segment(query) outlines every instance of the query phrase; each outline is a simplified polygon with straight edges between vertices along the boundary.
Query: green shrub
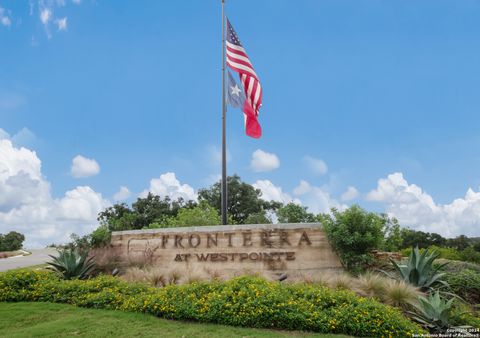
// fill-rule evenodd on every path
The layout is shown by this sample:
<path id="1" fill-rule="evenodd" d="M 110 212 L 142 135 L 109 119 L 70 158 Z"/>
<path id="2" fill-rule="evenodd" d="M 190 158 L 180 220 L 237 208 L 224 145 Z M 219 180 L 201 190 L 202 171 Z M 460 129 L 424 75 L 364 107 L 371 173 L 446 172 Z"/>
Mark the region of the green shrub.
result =
<path id="1" fill-rule="evenodd" d="M 425 332 L 417 325 L 411 322 L 396 309 L 373 300 L 360 297 L 349 291 L 336 291 L 320 285 L 292 284 L 284 284 L 253 277 L 240 277 L 224 282 L 208 282 L 183 285 L 172 285 L 162 288 L 152 288 L 142 284 L 131 284 L 112 277 L 103 276 L 87 280 L 60 280 L 54 274 L 41 272 L 21 272 L 0 273 L 0 301 L 42 301 L 74 304 L 78 306 L 148 313 L 164 318 L 183 320 L 190 320 L 240 326 L 297 330 L 305 330 L 328 333 L 341 333 L 349 335 L 366 337 L 399 336 L 406 337 Z"/>
<path id="2" fill-rule="evenodd" d="M 427 248 L 439 252 L 439 258 L 451 260 L 470 262 L 480 264 L 480 252 L 477 252 L 471 245 L 463 250 L 459 251 L 458 249 L 447 247 L 441 247 L 433 245 Z M 399 251 L 404 256 L 409 256 L 413 248 L 406 248 Z M 423 252 L 426 248 L 421 248 L 420 251 Z"/>
<path id="3" fill-rule="evenodd" d="M 480 304 L 480 272 L 468 269 L 466 269 L 457 273 L 447 273 L 445 279 L 448 283 L 453 293 L 461 297 L 466 301 L 471 304 Z"/>
<path id="4" fill-rule="evenodd" d="M 455 273 L 460 272 L 466 269 L 475 270 L 473 271 L 480 272 L 480 265 L 478 264 L 473 263 L 469 262 L 455 261 L 443 259 L 438 259 L 434 262 L 434 266 L 438 266 L 448 262 L 448 264 L 442 267 L 441 270 L 448 273 Z"/>
<path id="5" fill-rule="evenodd" d="M 480 318 L 478 314 L 467 305 L 456 300 L 455 299 L 453 309 L 451 314 L 452 320 L 454 325 L 459 326 L 469 326 L 475 328 L 480 328 Z"/>
<path id="6" fill-rule="evenodd" d="M 456 249 L 452 248 L 439 247 L 434 245 L 433 245 L 428 248 L 428 249 L 432 251 L 436 251 L 439 255 L 439 259 L 440 258 L 451 260 L 462 260 L 461 255 Z M 411 253 L 413 249 L 411 248 L 406 248 L 399 251 L 404 256 L 408 257 Z M 420 252 L 423 253 L 425 250 L 425 248 L 419 248 Z"/>
<path id="7" fill-rule="evenodd" d="M 370 253 L 372 250 L 380 247 L 384 239 L 384 235 L 383 231 L 387 221 L 387 219 L 372 212 L 367 212 L 358 206 L 355 205 L 342 212 L 332 209 L 333 217 L 329 215 L 320 215 L 319 218 L 323 224 L 329 240 L 333 247 L 339 255 L 343 265 L 349 270 L 357 271 L 361 270 L 372 263 L 373 259 Z"/>
<path id="8" fill-rule="evenodd" d="M 462 261 L 466 261 L 476 263 L 480 263 L 480 252 L 478 252 L 471 246 L 467 247 L 467 248 L 460 252 L 460 256 Z"/>
<path id="9" fill-rule="evenodd" d="M 95 230 L 94 230 L 90 236 L 90 246 L 94 248 L 98 248 L 103 247 L 109 244 L 110 242 L 111 237 L 111 233 L 108 228 L 107 226 L 100 226 Z"/>

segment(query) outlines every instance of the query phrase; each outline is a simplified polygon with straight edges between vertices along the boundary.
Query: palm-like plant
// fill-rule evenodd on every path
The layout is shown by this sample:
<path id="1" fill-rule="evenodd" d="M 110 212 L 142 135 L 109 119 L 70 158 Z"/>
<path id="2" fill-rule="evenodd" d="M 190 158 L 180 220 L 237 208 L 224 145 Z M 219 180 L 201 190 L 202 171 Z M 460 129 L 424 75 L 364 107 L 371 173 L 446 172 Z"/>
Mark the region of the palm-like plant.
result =
<path id="1" fill-rule="evenodd" d="M 448 284 L 442 279 L 446 274 L 439 272 L 447 263 L 436 266 L 433 265 L 434 260 L 439 257 L 439 253 L 434 251 L 430 252 L 427 248 L 421 253 L 417 246 L 415 249 L 411 251 L 407 264 L 400 264 L 392 260 L 391 261 L 395 269 L 400 275 L 401 279 L 410 284 L 417 287 L 422 291 L 426 291 L 436 284 L 442 284 L 448 287 Z"/>
<path id="2" fill-rule="evenodd" d="M 416 312 L 409 312 L 412 316 L 412 318 L 429 329 L 437 331 L 442 331 L 450 326 L 452 305 L 454 298 L 447 301 L 440 297 L 440 293 L 436 290 L 435 294 L 431 294 L 426 298 L 422 296 L 418 296 L 418 303 L 414 305 Z"/>
<path id="3" fill-rule="evenodd" d="M 48 262 L 48 268 L 54 271 L 62 277 L 62 278 L 67 280 L 75 278 L 82 279 L 86 279 L 90 273 L 94 270 L 95 266 L 93 259 L 94 257 L 87 258 L 89 252 L 81 253 L 76 250 L 72 249 L 64 249 L 58 251 L 58 256 L 49 255 L 52 259 L 52 261 Z"/>

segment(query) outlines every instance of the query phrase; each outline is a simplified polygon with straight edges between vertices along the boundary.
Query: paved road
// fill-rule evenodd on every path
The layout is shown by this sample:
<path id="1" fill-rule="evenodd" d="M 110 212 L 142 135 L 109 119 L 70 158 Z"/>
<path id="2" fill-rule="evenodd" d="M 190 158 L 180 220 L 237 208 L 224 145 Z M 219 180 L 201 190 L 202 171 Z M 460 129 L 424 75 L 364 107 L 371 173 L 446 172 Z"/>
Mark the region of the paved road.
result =
<path id="1" fill-rule="evenodd" d="M 47 248 L 45 249 L 29 250 L 32 254 L 27 256 L 15 257 L 0 259 L 0 271 L 5 271 L 25 267 L 36 265 L 43 264 L 50 260 L 49 254 L 56 254 L 56 249 L 52 248 Z"/>

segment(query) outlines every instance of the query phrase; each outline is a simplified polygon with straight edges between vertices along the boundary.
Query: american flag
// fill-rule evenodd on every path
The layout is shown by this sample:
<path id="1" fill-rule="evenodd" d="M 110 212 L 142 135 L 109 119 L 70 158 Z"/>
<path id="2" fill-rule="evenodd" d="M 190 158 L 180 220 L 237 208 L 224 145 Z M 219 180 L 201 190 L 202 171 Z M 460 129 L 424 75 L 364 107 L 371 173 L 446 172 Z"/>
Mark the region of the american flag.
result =
<path id="1" fill-rule="evenodd" d="M 226 60 L 229 67 L 239 74 L 245 93 L 247 99 L 253 109 L 255 116 L 257 116 L 262 103 L 262 89 L 257 75 L 254 70 L 252 65 L 237 35 L 227 18 L 227 31 L 226 52 L 227 56 Z"/>

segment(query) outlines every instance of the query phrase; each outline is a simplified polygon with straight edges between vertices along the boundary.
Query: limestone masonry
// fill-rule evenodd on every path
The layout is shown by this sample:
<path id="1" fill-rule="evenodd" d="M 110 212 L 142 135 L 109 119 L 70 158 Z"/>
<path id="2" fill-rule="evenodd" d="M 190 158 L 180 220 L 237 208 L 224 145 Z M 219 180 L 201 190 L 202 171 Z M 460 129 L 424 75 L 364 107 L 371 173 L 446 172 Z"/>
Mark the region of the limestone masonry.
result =
<path id="1" fill-rule="evenodd" d="M 188 227 L 113 232 L 111 242 L 113 249 L 117 252 L 124 263 L 147 262 L 152 263 L 155 267 L 169 271 L 175 270 L 182 271 L 197 271 L 201 269 L 215 270 L 227 275 L 238 275 L 244 272 L 258 272 L 274 277 L 284 273 L 291 275 L 304 275 L 314 277 L 320 275 L 327 270 L 341 270 L 341 265 L 339 259 L 333 251 L 320 224 L 316 223 L 306 224 L 278 224 Z"/>

